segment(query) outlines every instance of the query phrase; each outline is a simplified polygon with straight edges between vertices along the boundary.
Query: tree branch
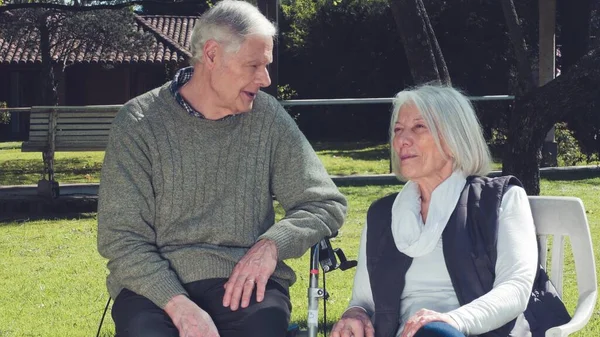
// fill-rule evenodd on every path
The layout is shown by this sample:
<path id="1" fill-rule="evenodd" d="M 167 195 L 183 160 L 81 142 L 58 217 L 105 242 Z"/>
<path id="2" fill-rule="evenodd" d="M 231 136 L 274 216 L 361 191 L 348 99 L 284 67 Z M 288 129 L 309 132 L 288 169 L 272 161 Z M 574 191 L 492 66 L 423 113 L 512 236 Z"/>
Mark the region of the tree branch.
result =
<path id="1" fill-rule="evenodd" d="M 522 95 L 532 90 L 536 87 L 533 77 L 533 73 L 531 65 L 528 60 L 528 52 L 526 44 L 513 1 L 514 0 L 502 0 L 501 4 L 509 34 L 509 37 L 512 44 L 517 62 L 519 90 L 518 95 Z"/>
<path id="2" fill-rule="evenodd" d="M 445 74 L 440 75 L 438 60 L 443 60 L 443 56 L 439 48 L 434 48 L 435 36 L 429 22 L 426 10 L 421 0 L 389 0 L 395 22 L 401 37 L 411 73 L 415 84 L 420 84 L 433 81 L 440 82 L 449 82 L 449 76 L 446 78 Z M 439 51 L 439 55 L 435 54 Z"/>
<path id="3" fill-rule="evenodd" d="M 192 0 L 174 1 L 170 3 L 168 2 L 157 0 L 135 0 L 116 4 L 94 5 L 79 5 L 79 6 L 54 3 L 40 3 L 36 2 L 28 3 L 6 4 L 0 6 L 0 13 L 12 10 L 19 9 L 43 8 L 44 9 L 55 9 L 64 11 L 81 12 L 105 9 L 111 10 L 112 9 L 120 9 L 135 5 L 156 4 L 167 5 L 190 4 L 197 4 L 197 1 Z"/>

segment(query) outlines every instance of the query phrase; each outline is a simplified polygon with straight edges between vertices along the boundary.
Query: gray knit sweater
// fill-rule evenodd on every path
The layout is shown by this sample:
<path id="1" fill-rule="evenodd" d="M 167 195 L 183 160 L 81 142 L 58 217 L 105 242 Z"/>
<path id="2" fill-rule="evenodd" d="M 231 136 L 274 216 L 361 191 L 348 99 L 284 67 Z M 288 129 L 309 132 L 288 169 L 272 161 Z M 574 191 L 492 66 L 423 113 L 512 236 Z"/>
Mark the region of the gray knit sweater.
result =
<path id="1" fill-rule="evenodd" d="M 106 285 L 114 299 L 124 287 L 150 299 L 162 309 L 174 295 L 187 293 L 181 284 L 209 278 L 228 278 L 238 260 L 260 239 L 268 238 L 276 242 L 280 259 L 272 278 L 287 288 L 295 281 L 294 272 L 281 260 L 301 256 L 309 247 L 336 230 L 342 225 L 346 209 L 346 201 L 331 180 L 310 145 L 287 113 L 272 96 L 259 92 L 252 111 L 219 121 L 206 120 L 191 116 L 178 104 L 170 92 L 167 84 L 127 102 L 114 120 L 102 168 L 98 212 L 98 250 L 108 261 L 109 274 Z M 273 194 L 285 211 L 286 217 L 275 223 L 272 198 Z"/>

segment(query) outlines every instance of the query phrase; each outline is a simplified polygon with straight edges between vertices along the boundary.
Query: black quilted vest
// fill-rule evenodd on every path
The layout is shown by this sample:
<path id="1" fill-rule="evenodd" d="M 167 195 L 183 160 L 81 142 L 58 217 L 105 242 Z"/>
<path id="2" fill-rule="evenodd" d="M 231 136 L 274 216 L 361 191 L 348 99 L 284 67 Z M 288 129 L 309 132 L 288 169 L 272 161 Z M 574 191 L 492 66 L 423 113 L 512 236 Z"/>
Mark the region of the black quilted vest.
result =
<path id="1" fill-rule="evenodd" d="M 468 178 L 457 204 L 442 234 L 444 259 L 460 305 L 466 304 L 492 290 L 495 277 L 496 250 L 499 210 L 503 195 L 510 185 L 522 186 L 519 180 L 511 176 L 492 178 L 472 176 Z M 391 209 L 397 194 L 392 194 L 374 202 L 369 209 L 367 217 L 367 266 L 375 307 L 373 321 L 376 337 L 393 337 L 399 328 L 400 308 L 406 273 L 412 262 L 412 258 L 398 251 L 394 241 L 391 229 Z M 516 330 L 531 331 L 533 337 L 543 337 L 547 328 L 568 322 L 570 318 L 564 306 L 553 289 L 547 289 L 550 283 L 544 271 L 540 267 L 525 315 L 529 326 L 523 326 Z M 515 327 L 516 318 L 498 329 L 479 335 L 483 337 L 507 337 Z M 543 298 L 540 302 L 539 293 Z"/>

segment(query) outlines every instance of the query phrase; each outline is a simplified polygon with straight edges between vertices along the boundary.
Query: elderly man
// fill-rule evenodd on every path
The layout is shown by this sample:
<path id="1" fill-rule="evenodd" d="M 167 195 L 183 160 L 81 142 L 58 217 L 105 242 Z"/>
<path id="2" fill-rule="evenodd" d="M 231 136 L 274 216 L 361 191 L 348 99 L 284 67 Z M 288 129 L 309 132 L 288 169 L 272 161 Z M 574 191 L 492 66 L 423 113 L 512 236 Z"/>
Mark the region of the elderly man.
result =
<path id="1" fill-rule="evenodd" d="M 179 71 L 173 81 L 129 101 L 115 118 L 102 170 L 98 222 L 98 250 L 108 261 L 109 276 L 106 283 L 114 302 L 112 313 L 118 336 L 193 336 L 214 337 L 243 336 L 280 337 L 285 335 L 291 309 L 288 288 L 295 280 L 294 272 L 284 263 L 284 259 L 301 256 L 309 247 L 342 226 L 347 202 L 332 182 L 310 145 L 281 105 L 259 89 L 271 85 L 267 67 L 272 60 L 273 39 L 277 30 L 255 7 L 242 1 L 226 0 L 215 5 L 199 19 L 192 36 L 193 66 Z M 272 199 L 274 195 L 285 211 L 285 216 L 276 223 Z"/>

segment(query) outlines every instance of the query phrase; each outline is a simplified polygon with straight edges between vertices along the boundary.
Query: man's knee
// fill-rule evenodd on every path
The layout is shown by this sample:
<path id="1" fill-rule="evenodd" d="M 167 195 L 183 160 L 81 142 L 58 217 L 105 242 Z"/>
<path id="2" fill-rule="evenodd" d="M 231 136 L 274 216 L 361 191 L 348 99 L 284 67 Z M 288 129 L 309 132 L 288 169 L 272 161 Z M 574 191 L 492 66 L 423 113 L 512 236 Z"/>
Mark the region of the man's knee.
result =
<path id="1" fill-rule="evenodd" d="M 132 315 L 128 321 L 123 324 L 125 326 L 117 326 L 117 337 L 178 337 L 179 335 L 178 330 L 167 316 L 159 312 L 139 312 L 139 313 Z"/>
<path id="2" fill-rule="evenodd" d="M 230 328 L 223 325 L 219 331 L 221 337 L 282 337 L 286 335 L 289 319 L 289 309 L 288 311 L 275 307 L 266 307 L 254 311 L 242 319 L 241 321 L 231 324 Z"/>
<path id="3" fill-rule="evenodd" d="M 124 288 L 114 301 L 112 311 L 112 315 L 116 331 L 116 337 L 139 337 L 143 336 L 154 337 L 178 337 L 178 331 L 167 314 L 161 309 L 148 299 Z"/>
<path id="4" fill-rule="evenodd" d="M 261 302 L 254 302 L 247 308 L 237 314 L 237 318 L 231 319 L 232 317 L 228 315 L 227 320 L 220 320 L 218 326 L 221 337 L 281 337 L 286 335 L 291 311 L 291 306 L 287 292 L 276 289 L 269 289 L 266 294 L 265 299 Z"/>

